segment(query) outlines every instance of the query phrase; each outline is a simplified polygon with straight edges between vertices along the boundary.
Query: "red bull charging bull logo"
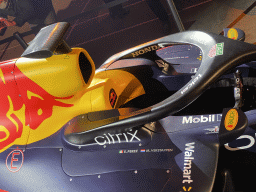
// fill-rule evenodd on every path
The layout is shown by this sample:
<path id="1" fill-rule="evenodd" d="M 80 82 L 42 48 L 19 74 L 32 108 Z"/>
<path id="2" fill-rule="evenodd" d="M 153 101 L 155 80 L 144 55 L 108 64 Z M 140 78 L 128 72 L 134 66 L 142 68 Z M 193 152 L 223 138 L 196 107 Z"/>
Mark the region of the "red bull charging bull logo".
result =
<path id="1" fill-rule="evenodd" d="M 48 118 L 52 116 L 53 106 L 66 107 L 70 107 L 74 104 L 68 104 L 55 100 L 58 99 L 68 99 L 72 97 L 67 97 L 63 98 L 57 97 L 52 96 L 41 87 L 24 75 L 15 65 L 15 61 L 8 61 L 0 64 L 0 91 L 1 89 L 0 98 L 0 151 L 9 146 L 17 139 L 21 137 L 23 129 L 22 117 L 17 116 L 15 113 L 23 108 L 25 108 L 25 126 L 29 126 L 33 130 L 37 129 L 42 122 Z"/>

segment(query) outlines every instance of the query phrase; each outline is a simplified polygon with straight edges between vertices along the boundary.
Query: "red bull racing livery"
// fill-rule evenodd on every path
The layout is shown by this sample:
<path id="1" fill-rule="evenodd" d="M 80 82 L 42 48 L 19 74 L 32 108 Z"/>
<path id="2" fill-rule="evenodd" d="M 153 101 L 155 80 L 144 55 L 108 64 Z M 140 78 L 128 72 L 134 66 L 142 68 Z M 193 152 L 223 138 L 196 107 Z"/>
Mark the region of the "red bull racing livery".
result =
<path id="1" fill-rule="evenodd" d="M 1 107 L 0 116 L 1 120 L 0 139 L 0 151 L 2 151 L 14 144 L 25 145 L 28 139 L 30 129 L 35 130 L 39 127 L 41 123 L 52 116 L 53 110 L 53 106 L 68 107 L 74 106 L 72 104 L 68 104 L 55 100 L 58 99 L 69 99 L 67 98 L 61 98 L 55 97 L 46 92 L 44 89 L 35 83 L 23 74 L 15 64 L 16 60 L 9 60 L 11 61 L 2 62 L 0 65 L 1 80 L 0 81 L 0 87 L 2 91 L 0 102 L 1 102 Z M 17 141 L 18 138 L 21 141 Z"/>
<path id="2" fill-rule="evenodd" d="M 29 44 L 20 58 L 2 62 L 0 66 L 0 191 L 117 191 L 171 191 L 175 192 L 188 191 L 229 191 L 233 189 L 233 180 L 238 183 L 236 171 L 225 170 L 222 178 L 223 167 L 231 166 L 230 159 L 234 153 L 242 156 L 256 154 L 254 138 L 256 128 L 255 109 L 255 75 L 251 71 L 256 70 L 254 60 L 256 56 L 256 46 L 209 33 L 194 31 L 184 32 L 171 35 L 143 44 L 112 56 L 97 70 L 89 54 L 82 48 L 70 48 L 63 38 L 68 29 L 69 23 L 61 22 L 43 28 Z M 216 48 L 216 53 L 212 55 L 212 47 Z"/>

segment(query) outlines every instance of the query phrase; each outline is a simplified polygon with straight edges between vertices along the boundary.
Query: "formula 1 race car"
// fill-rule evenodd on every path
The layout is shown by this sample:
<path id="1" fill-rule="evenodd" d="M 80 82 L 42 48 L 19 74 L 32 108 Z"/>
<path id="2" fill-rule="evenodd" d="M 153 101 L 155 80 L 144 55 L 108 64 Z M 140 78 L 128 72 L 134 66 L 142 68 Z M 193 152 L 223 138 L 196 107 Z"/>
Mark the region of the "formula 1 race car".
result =
<path id="1" fill-rule="evenodd" d="M 229 159 L 225 154 L 247 150 L 252 159 L 256 149 L 255 145 L 256 126 L 255 93 L 256 79 L 255 75 L 256 65 L 253 61 L 256 57 L 256 46 L 251 44 L 226 38 L 215 34 L 196 31 L 182 32 L 164 37 L 119 53 L 111 57 L 96 70 L 90 55 L 82 48 L 70 48 L 63 39 L 69 23 L 60 22 L 43 28 L 29 45 L 20 58 L 1 62 L 0 67 L 1 106 L 0 115 L 1 120 L 0 129 L 0 191 L 135 191 L 204 191 L 232 191 L 237 186 L 233 170 L 225 170 L 222 183 L 221 170 L 227 165 L 223 163 Z M 235 155 L 237 159 L 249 154 Z M 239 161 L 241 168 L 243 162 Z"/>

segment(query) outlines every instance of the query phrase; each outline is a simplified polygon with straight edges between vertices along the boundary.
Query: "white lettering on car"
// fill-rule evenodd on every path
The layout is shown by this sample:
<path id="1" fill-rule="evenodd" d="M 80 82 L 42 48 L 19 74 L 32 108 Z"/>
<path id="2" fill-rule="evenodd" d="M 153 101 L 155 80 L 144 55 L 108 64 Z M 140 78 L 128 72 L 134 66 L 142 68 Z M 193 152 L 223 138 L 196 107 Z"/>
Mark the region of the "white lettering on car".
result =
<path id="1" fill-rule="evenodd" d="M 185 147 L 184 158 L 184 164 L 183 175 L 183 179 L 182 183 L 189 183 L 189 184 L 193 182 L 193 180 L 191 178 L 191 172 L 192 164 L 192 160 L 194 160 L 193 154 L 194 150 L 194 146 L 195 142 L 191 142 L 193 143 L 189 143 L 185 144 L 186 148 Z"/>
<path id="2" fill-rule="evenodd" d="M 209 116 L 204 115 L 198 116 L 197 117 L 193 116 L 187 116 L 189 117 L 185 116 L 183 117 L 182 124 L 200 123 L 213 122 L 217 121 L 221 121 L 221 116 L 223 115 L 219 114 L 215 115 L 214 114 L 212 115 L 207 115 Z"/>
<path id="3" fill-rule="evenodd" d="M 139 137 L 137 136 L 136 135 L 138 131 L 136 129 L 134 133 L 130 132 L 114 134 L 106 133 L 108 134 L 103 134 L 102 136 L 98 136 L 94 138 L 95 142 L 99 145 L 112 144 L 121 143 L 125 142 L 130 143 L 128 142 L 133 142 L 134 140 L 141 141 Z"/>
<path id="4" fill-rule="evenodd" d="M 199 74 L 192 80 L 192 82 L 187 85 L 181 92 L 181 94 L 184 94 L 188 89 L 189 91 L 189 87 L 190 89 L 202 76 L 203 75 Z"/>

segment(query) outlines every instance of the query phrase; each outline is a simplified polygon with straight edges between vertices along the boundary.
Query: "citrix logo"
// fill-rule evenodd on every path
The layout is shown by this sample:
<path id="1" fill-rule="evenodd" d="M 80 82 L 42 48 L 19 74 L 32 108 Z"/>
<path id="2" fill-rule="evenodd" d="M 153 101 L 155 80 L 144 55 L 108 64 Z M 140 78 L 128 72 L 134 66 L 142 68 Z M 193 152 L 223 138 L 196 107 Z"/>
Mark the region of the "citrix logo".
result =
<path id="1" fill-rule="evenodd" d="M 131 129 L 131 131 L 129 132 L 113 134 L 108 133 L 101 135 L 103 136 L 98 136 L 94 138 L 95 142 L 99 145 L 111 144 L 122 143 L 127 143 L 135 141 L 133 140 L 141 141 L 141 139 L 137 136 L 136 135 L 138 132 L 138 130 L 135 130 L 133 134 Z"/>

